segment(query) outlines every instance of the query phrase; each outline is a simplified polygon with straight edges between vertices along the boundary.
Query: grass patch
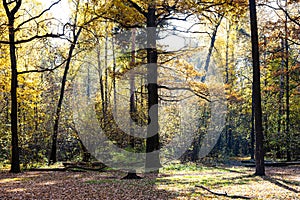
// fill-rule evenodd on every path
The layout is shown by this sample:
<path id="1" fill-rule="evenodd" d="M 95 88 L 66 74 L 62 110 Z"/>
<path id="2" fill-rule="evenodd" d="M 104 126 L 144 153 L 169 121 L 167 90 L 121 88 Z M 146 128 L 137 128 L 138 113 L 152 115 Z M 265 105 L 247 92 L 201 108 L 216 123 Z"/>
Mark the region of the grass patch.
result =
<path id="1" fill-rule="evenodd" d="M 240 191 L 238 188 L 247 187 L 247 185 L 256 182 L 260 182 L 261 179 L 251 175 L 254 173 L 247 168 L 239 167 L 227 167 L 223 166 L 215 167 L 210 167 L 198 165 L 193 163 L 183 164 L 177 164 L 179 163 L 166 166 L 162 171 L 162 176 L 156 180 L 156 184 L 159 189 L 169 191 L 178 191 L 179 194 L 192 199 L 197 199 L 202 197 L 204 191 L 194 186 L 201 185 L 219 191 L 223 191 L 223 188 L 231 188 L 233 187 Z M 232 193 L 236 194 L 236 190 Z"/>
<path id="2" fill-rule="evenodd" d="M 10 170 L 10 166 L 12 165 L 2 162 L 0 162 L 0 171 L 9 171 Z"/>
<path id="3" fill-rule="evenodd" d="M 162 172 L 169 171 L 198 171 L 204 169 L 204 167 L 203 166 L 199 166 L 195 163 L 188 163 L 184 164 L 178 163 L 174 163 L 176 164 L 171 164 L 164 167 L 162 171 Z"/>

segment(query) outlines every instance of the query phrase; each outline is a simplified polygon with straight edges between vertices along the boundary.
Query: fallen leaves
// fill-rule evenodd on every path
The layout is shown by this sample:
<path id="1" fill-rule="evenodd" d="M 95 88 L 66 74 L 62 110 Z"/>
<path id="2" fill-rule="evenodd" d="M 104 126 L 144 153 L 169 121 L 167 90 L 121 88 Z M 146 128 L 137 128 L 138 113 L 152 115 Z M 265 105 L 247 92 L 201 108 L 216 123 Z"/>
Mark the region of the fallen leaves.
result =
<path id="1" fill-rule="evenodd" d="M 202 168 L 184 171 L 176 170 L 164 170 L 157 176 L 150 174 L 143 175 L 143 179 L 139 180 L 121 180 L 127 173 L 117 171 L 99 172 L 61 172 L 57 171 L 51 172 L 26 172 L 19 174 L 12 174 L 5 172 L 0 173 L 0 199 L 85 199 L 111 199 L 116 200 L 147 199 L 152 200 L 163 199 L 228 199 L 228 197 L 217 196 L 204 189 L 195 187 L 195 185 L 202 185 L 216 192 L 253 197 L 256 199 L 299 199 L 300 183 L 299 166 L 287 167 L 267 168 L 267 177 L 256 177 L 251 175 L 254 173 L 252 169 L 240 167 L 238 168 Z"/>

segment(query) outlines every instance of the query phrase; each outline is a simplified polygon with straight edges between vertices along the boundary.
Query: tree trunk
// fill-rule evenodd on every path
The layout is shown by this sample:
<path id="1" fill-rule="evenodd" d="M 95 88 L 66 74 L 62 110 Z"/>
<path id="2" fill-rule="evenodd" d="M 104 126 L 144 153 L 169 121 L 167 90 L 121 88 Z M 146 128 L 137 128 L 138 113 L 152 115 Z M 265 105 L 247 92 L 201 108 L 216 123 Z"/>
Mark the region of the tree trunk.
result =
<path id="1" fill-rule="evenodd" d="M 254 103 L 253 92 L 252 95 L 252 105 L 251 120 L 251 126 L 250 141 L 250 151 L 251 159 L 254 159 L 255 147 L 255 127 L 254 118 L 255 120 L 254 113 Z"/>
<path id="2" fill-rule="evenodd" d="M 11 163 L 11 168 L 10 172 L 17 173 L 21 172 L 20 171 L 19 149 L 18 138 L 18 111 L 17 94 L 18 80 L 17 65 L 16 50 L 14 42 L 14 20 L 11 20 L 9 24 L 9 33 L 10 31 L 9 37 L 10 43 L 11 41 L 10 48 L 11 70 L 11 129 L 12 137 L 11 144 L 12 148 Z"/>
<path id="3" fill-rule="evenodd" d="M 285 21 L 285 62 L 286 80 L 285 84 L 286 86 L 286 127 L 285 131 L 286 143 L 286 153 L 287 161 L 291 161 L 290 134 L 290 102 L 289 97 L 290 99 L 289 92 L 290 94 L 289 87 L 289 53 L 288 34 L 289 36 L 288 29 L 288 17 L 286 14 Z M 287 7 L 287 0 L 286 0 L 286 4 L 285 7 Z"/>
<path id="4" fill-rule="evenodd" d="M 279 92 L 278 103 L 279 107 L 278 112 L 277 131 L 277 137 L 276 154 L 276 158 L 282 158 L 281 145 L 283 144 L 282 141 L 282 126 L 283 122 L 282 118 L 284 113 L 283 112 L 283 106 L 284 88 L 284 73 L 283 75 L 284 69 L 284 65 L 285 59 L 283 54 L 280 68 L 280 75 L 279 86 L 280 90 Z M 284 42 L 282 38 L 282 46 L 284 49 Z"/>
<path id="5" fill-rule="evenodd" d="M 105 107 L 105 113 L 107 113 L 108 109 L 109 98 L 108 85 L 108 24 L 106 24 L 106 28 L 105 29 L 106 33 L 105 37 L 105 41 L 104 58 L 104 74 L 105 72 L 104 80 L 105 86 L 104 95 L 105 103 L 104 101 Z M 107 122 L 107 117 L 105 116 L 104 115 L 105 125 L 109 122 Z"/>
<path id="6" fill-rule="evenodd" d="M 62 105 L 64 97 L 66 83 L 67 81 L 67 77 L 69 70 L 71 61 L 73 54 L 73 52 L 76 46 L 77 41 L 82 29 L 82 27 L 81 26 L 76 34 L 75 33 L 75 27 L 74 30 L 74 39 L 70 47 L 66 64 L 62 80 L 62 82 L 59 100 L 57 106 L 55 117 L 53 133 L 52 138 L 52 146 L 50 154 L 49 163 L 47 164 L 53 164 L 57 162 L 57 158 L 56 154 L 57 150 L 57 139 L 58 135 L 59 123 L 61 113 Z"/>
<path id="7" fill-rule="evenodd" d="M 130 100 L 129 98 L 130 104 L 130 109 L 129 107 L 130 116 L 136 117 L 137 112 L 135 102 L 135 76 L 134 71 L 131 71 L 130 74 Z M 134 28 L 132 31 L 132 42 L 131 61 L 130 65 L 134 68 L 135 62 L 135 47 L 136 31 Z M 129 144 L 132 149 L 134 149 L 135 145 L 134 136 L 133 138 L 134 132 L 133 124 L 134 119 L 130 119 L 130 131 L 129 140 Z"/>
<path id="8" fill-rule="evenodd" d="M 8 7 L 10 3 L 5 0 L 3 0 L 3 5 L 5 9 L 8 20 L 9 42 L 10 50 L 11 72 L 11 149 L 11 167 L 10 172 L 15 173 L 21 173 L 20 166 L 19 146 L 18 141 L 18 109 L 17 94 L 18 82 L 17 59 L 16 55 L 15 36 L 15 26 L 14 28 L 15 16 L 16 12 L 18 11 L 21 5 L 22 1 L 16 1 L 16 4 L 10 12 L 9 7 Z"/>
<path id="9" fill-rule="evenodd" d="M 97 67 L 99 68 L 97 68 L 99 79 L 99 83 L 101 99 L 102 111 L 103 117 L 105 121 L 104 115 L 105 116 L 106 114 L 105 101 L 104 90 L 103 77 L 101 65 L 101 55 L 100 42 L 101 41 L 97 40 Z M 106 125 L 105 123 L 104 126 Z"/>
<path id="10" fill-rule="evenodd" d="M 260 73 L 259 52 L 258 33 L 257 26 L 256 5 L 255 0 L 249 0 L 250 10 L 251 33 L 252 50 L 253 68 L 253 104 L 254 108 L 255 126 L 255 132 L 256 136 L 255 140 L 256 144 L 255 152 L 256 166 L 256 170 L 255 175 L 261 176 L 265 176 L 264 155 L 264 151 L 263 142 L 264 138 L 263 136 L 262 117 L 261 98 L 260 77 Z"/>
<path id="11" fill-rule="evenodd" d="M 269 118 L 267 110 L 268 104 L 268 98 L 269 92 L 267 91 L 266 90 L 264 96 L 267 98 L 264 101 L 264 105 L 265 113 L 263 119 L 263 124 L 265 128 L 264 129 L 264 134 L 266 138 L 268 133 L 269 127 L 269 121 L 268 123 Z M 265 73 L 264 80 L 264 87 L 267 88 L 268 84 L 268 79 L 269 77 L 267 75 L 268 68 L 267 63 L 267 39 L 265 35 L 264 37 L 264 52 L 263 57 L 264 55 L 264 61 L 263 59 Z M 267 147 L 270 148 L 269 142 L 268 144 L 264 143 L 269 146 Z M 267 151 L 266 149 L 265 151 Z"/>
<path id="12" fill-rule="evenodd" d="M 219 18 L 212 35 L 211 41 L 207 57 L 205 62 L 205 66 L 204 69 L 207 74 L 209 66 L 211 59 L 211 58 L 213 51 L 215 43 L 218 30 L 219 27 L 222 21 L 224 15 L 220 15 L 222 16 L 219 16 Z M 201 82 L 205 82 L 206 76 L 205 74 L 201 79 Z"/>
<path id="13" fill-rule="evenodd" d="M 113 36 L 112 39 L 112 48 L 113 64 L 113 78 L 112 82 L 113 86 L 113 94 L 114 104 L 114 108 L 115 118 L 117 115 L 117 99 L 116 95 L 117 97 L 116 82 L 116 63 L 115 48 L 115 41 Z"/>
<path id="14" fill-rule="evenodd" d="M 136 117 L 137 112 L 135 102 L 135 75 L 134 71 L 131 71 L 130 74 L 130 100 L 129 98 L 130 104 L 130 109 L 129 107 L 130 116 Z M 134 68 L 135 62 L 135 45 L 136 35 L 136 31 L 134 28 L 132 31 L 132 40 L 131 49 L 132 47 L 131 56 L 131 61 L 130 65 Z M 135 131 L 133 127 L 134 119 L 130 119 L 130 134 L 128 138 L 130 147 L 133 149 L 135 148 L 134 131 Z M 134 170 L 130 170 L 127 175 L 123 178 L 121 179 L 141 179 L 141 177 L 137 176 L 136 171 Z"/>
<path id="15" fill-rule="evenodd" d="M 157 69 L 157 62 L 158 58 L 156 44 L 156 29 L 157 25 L 156 14 L 156 8 L 155 1 L 153 0 L 149 5 L 147 19 L 147 69 L 148 93 L 148 124 L 147 128 L 146 151 L 146 171 L 157 171 L 161 167 L 159 155 L 159 143 L 158 122 L 158 91 L 157 78 L 158 74 Z"/>

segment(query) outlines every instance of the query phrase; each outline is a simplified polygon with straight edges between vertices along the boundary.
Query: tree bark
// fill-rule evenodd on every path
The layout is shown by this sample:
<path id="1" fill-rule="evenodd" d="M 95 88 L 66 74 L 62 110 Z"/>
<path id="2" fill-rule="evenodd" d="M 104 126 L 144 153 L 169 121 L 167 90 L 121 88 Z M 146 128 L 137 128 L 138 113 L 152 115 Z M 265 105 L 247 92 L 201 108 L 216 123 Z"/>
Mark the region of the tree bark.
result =
<path id="1" fill-rule="evenodd" d="M 16 55 L 15 36 L 15 29 L 14 25 L 15 21 L 15 15 L 19 9 L 23 1 L 19 0 L 15 2 L 17 4 L 10 11 L 8 7 L 10 3 L 5 0 L 3 0 L 3 4 L 8 20 L 9 42 L 10 50 L 11 72 L 11 128 L 11 167 L 10 172 L 15 173 L 19 173 L 21 172 L 20 167 L 19 149 L 18 138 L 18 111 L 17 94 L 18 82 L 17 59 Z"/>
<path id="2" fill-rule="evenodd" d="M 263 134 L 262 119 L 261 97 L 260 78 L 260 72 L 259 51 L 258 34 L 257 25 L 256 4 L 255 0 L 249 0 L 250 12 L 251 34 L 252 49 L 253 69 L 253 104 L 254 108 L 255 126 L 255 139 L 256 145 L 255 152 L 256 170 L 255 175 L 262 176 L 266 175 L 265 174 L 264 157 L 264 149 L 263 142 L 264 138 Z"/>
<path id="3" fill-rule="evenodd" d="M 157 69 L 157 62 L 158 58 L 156 44 L 156 34 L 157 21 L 155 0 L 154 0 L 149 3 L 147 18 L 147 68 L 148 93 L 148 124 L 147 128 L 146 151 L 146 171 L 157 171 L 161 166 L 159 156 L 159 143 L 158 122 L 158 91 L 157 78 L 158 74 Z"/>

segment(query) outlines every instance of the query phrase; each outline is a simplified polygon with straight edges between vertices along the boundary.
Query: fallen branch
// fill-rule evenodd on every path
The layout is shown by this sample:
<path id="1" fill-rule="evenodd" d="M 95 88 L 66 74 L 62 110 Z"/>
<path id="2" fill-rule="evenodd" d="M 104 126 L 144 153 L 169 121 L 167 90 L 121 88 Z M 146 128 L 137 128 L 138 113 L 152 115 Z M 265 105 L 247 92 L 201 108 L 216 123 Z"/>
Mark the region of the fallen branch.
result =
<path id="1" fill-rule="evenodd" d="M 68 169 L 64 168 L 30 168 L 25 170 L 26 171 L 46 171 L 44 172 L 51 171 L 65 171 Z"/>
<path id="2" fill-rule="evenodd" d="M 67 170 L 74 171 L 78 171 L 82 170 L 89 171 L 105 171 L 103 170 L 107 167 L 105 166 L 97 168 L 87 167 L 75 165 L 72 166 L 66 167 Z"/>
<path id="3" fill-rule="evenodd" d="M 235 199 L 241 198 L 239 199 L 251 199 L 251 197 L 242 196 L 238 195 L 229 195 L 225 192 L 226 193 L 221 193 L 212 191 L 209 189 L 201 185 L 195 185 L 195 187 L 198 187 L 207 191 L 211 193 L 212 194 L 216 195 L 217 196 L 223 196 Z"/>
<path id="4" fill-rule="evenodd" d="M 93 168 L 78 166 L 69 166 L 71 167 L 57 168 L 35 168 L 27 169 L 27 171 L 63 171 L 61 172 L 66 171 L 82 172 L 89 171 L 100 171 L 100 172 L 104 171 L 105 167 L 101 168 Z"/>
<path id="5" fill-rule="evenodd" d="M 266 166 L 273 167 L 282 167 L 296 165 L 300 165 L 300 162 L 299 161 L 289 162 L 271 162 L 265 161 L 264 165 Z M 242 161 L 242 164 L 246 167 L 255 167 L 256 165 L 255 166 L 255 161 L 251 160 L 247 161 L 246 159 L 246 161 Z"/>

